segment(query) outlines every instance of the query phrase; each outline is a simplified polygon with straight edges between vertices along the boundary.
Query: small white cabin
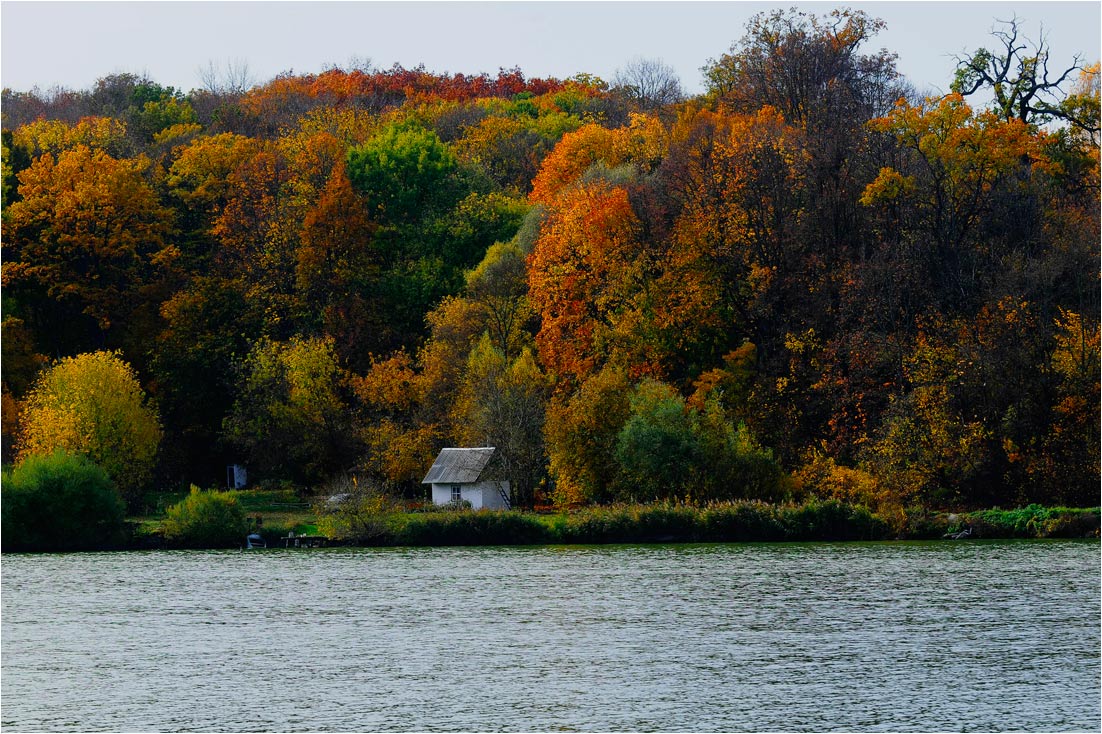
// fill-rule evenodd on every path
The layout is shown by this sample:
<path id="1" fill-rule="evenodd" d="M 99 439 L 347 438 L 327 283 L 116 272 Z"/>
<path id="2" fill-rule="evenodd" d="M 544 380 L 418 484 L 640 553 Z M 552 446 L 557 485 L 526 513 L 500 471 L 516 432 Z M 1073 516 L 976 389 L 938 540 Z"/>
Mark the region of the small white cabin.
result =
<path id="1" fill-rule="evenodd" d="M 431 484 L 432 501 L 437 506 L 463 501 L 469 502 L 472 509 L 510 509 L 510 482 L 492 480 L 485 477 L 494 453 L 495 447 L 475 448 L 443 448 L 421 484 Z"/>

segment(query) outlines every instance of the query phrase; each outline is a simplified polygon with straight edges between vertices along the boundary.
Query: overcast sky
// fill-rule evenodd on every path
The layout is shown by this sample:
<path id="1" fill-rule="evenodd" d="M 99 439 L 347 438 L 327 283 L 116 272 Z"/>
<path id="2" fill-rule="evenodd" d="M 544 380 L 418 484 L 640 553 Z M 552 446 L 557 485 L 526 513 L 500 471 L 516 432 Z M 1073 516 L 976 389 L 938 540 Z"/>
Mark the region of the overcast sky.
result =
<path id="1" fill-rule="evenodd" d="M 921 90 L 947 91 L 954 66 L 952 56 L 990 44 L 989 33 L 997 20 L 1018 16 L 1028 37 L 1037 38 L 1043 29 L 1053 49 L 1053 66 L 1067 65 L 1077 51 L 1089 62 L 1101 57 L 1102 4 L 1098 2 L 786 2 L 234 2 L 56 2 L 6 0 L 0 4 L 0 82 L 17 91 L 55 87 L 88 89 L 96 79 L 117 72 L 145 73 L 159 83 L 187 90 L 202 86 L 198 69 L 212 62 L 246 61 L 255 81 L 264 82 L 282 71 L 317 72 L 330 65 L 344 66 L 352 57 L 369 58 L 376 67 L 425 65 L 430 71 L 476 73 L 520 66 L 526 76 L 567 77 L 583 71 L 608 79 L 632 57 L 659 58 L 676 69 L 687 92 L 702 91 L 700 66 L 727 51 L 744 33 L 746 20 L 756 12 L 792 6 L 821 15 L 840 5 L 861 8 L 889 25 L 865 50 L 886 48 L 899 54 L 898 68 Z"/>

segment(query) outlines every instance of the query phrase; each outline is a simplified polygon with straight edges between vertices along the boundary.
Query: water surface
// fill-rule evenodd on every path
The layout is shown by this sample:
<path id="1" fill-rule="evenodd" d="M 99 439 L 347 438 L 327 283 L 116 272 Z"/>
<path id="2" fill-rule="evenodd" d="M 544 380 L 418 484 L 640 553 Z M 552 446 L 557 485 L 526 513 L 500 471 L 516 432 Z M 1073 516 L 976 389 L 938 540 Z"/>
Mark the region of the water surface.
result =
<path id="1" fill-rule="evenodd" d="M 243 730 L 682 731 L 750 730 L 1051 731 L 1100 729 L 1100 557 L 1098 541 L 953 542 L 949 543 L 760 544 L 510 548 L 357 549 L 77 554 L 4 557 L 2 572 L 2 679 L 0 725 L 9 730 L 239 731 Z"/>

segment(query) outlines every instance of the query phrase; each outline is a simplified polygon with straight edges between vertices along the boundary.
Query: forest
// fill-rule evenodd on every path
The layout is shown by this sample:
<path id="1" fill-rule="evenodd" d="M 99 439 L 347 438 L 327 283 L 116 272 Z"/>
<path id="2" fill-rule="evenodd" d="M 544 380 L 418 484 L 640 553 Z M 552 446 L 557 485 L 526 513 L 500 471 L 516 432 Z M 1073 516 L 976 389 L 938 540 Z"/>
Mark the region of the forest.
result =
<path id="1" fill-rule="evenodd" d="M 1070 68 L 1049 68 L 1048 48 L 1015 22 L 1001 25 L 984 47 L 960 59 L 947 96 L 924 97 L 899 73 L 893 52 L 874 49 L 882 22 L 860 11 L 842 9 L 820 15 L 781 10 L 753 17 L 740 39 L 704 66 L 705 92 L 690 97 L 660 60 L 637 60 L 610 82 L 584 73 L 565 80 L 528 78 L 518 68 L 474 76 L 401 68 L 336 68 L 248 85 L 229 79 L 185 92 L 130 73 L 104 76 L 90 90 L 3 91 L 2 338 L 4 464 L 62 449 L 86 455 L 107 472 L 133 506 L 149 488 L 225 485 L 227 464 L 245 465 L 251 482 L 315 492 L 344 478 L 396 498 L 423 498 L 421 480 L 443 446 L 494 446 L 518 507 L 574 508 L 632 502 L 832 499 L 889 512 L 914 507 L 960 510 L 1040 504 L 1096 505 L 1100 473 L 1099 64 L 1078 58 Z"/>

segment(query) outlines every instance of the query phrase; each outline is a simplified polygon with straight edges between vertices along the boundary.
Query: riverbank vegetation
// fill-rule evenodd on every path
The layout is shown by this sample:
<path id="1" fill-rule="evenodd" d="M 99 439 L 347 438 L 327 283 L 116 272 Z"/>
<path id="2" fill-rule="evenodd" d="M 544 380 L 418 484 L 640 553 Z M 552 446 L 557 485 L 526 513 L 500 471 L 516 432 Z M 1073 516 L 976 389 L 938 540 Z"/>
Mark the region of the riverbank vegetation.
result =
<path id="1" fill-rule="evenodd" d="M 988 510 L 960 513 L 935 513 L 915 508 L 903 517 L 880 515 L 863 506 L 832 500 L 813 500 L 799 504 L 770 504 L 758 501 L 732 501 L 694 505 L 677 503 L 618 504 L 567 511 L 477 511 L 421 506 L 410 508 L 381 495 L 362 495 L 337 504 L 326 501 L 288 515 L 283 503 L 271 502 L 271 493 L 193 491 L 159 516 L 132 523 L 125 530 L 118 519 L 114 535 L 73 534 L 55 548 L 37 536 L 16 532 L 3 538 L 5 551 L 184 548 L 241 548 L 247 532 L 257 532 L 270 547 L 281 547 L 288 534 L 325 537 L 331 545 L 380 547 L 387 546 L 550 545 L 646 543 L 862 541 L 950 539 L 962 533 L 969 539 L 1098 538 L 1102 521 L 1101 509 L 1029 506 L 1012 510 Z M 258 508 L 272 508 L 275 514 L 263 515 Z"/>
<path id="2" fill-rule="evenodd" d="M 278 77 L 251 88 L 213 83 L 186 93 L 142 77 L 115 73 L 86 91 L 3 91 L 3 455 L 17 466 L 62 448 L 102 466 L 140 527 L 158 527 L 168 507 L 146 498 L 224 484 L 226 465 L 246 465 L 251 484 L 313 503 L 349 481 L 378 490 L 352 539 L 458 537 L 485 522 L 505 539 L 542 529 L 552 538 L 597 537 L 642 505 L 630 528 L 661 506 L 692 525 L 685 537 L 712 538 L 731 512 L 773 539 L 814 532 L 814 519 L 846 507 L 845 534 L 921 537 L 910 525 L 942 511 L 1017 533 L 1048 535 L 1070 515 L 1018 520 L 968 514 L 990 507 L 1094 506 L 1100 477 L 1099 68 L 1079 60 L 1049 76 L 1043 38 L 1029 57 L 1017 19 L 960 62 L 947 95 L 929 96 L 903 79 L 889 50 L 871 51 L 883 23 L 860 11 L 841 9 L 823 16 L 782 10 L 757 15 L 729 50 L 705 63 L 705 92 L 687 98 L 670 70 L 657 60 L 632 62 L 611 84 L 583 72 L 569 79 L 529 79 L 518 69 L 476 76 L 368 66 Z M 424 497 L 421 480 L 441 447 L 494 445 L 517 509 L 555 509 L 560 526 L 527 514 L 495 516 L 381 512 Z M 994 88 L 998 93 L 988 106 L 969 105 Z M 305 518 L 278 519 L 291 530 Z"/>

